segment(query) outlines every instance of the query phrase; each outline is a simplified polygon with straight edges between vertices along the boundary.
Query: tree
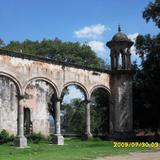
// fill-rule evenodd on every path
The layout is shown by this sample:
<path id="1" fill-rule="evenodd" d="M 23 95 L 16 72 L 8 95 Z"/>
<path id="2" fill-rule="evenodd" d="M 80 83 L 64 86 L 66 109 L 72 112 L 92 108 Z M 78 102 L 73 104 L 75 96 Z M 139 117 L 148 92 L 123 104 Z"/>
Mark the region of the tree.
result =
<path id="1" fill-rule="evenodd" d="M 0 48 L 4 47 L 5 45 L 3 40 L 1 38 L 0 40 Z"/>
<path id="2" fill-rule="evenodd" d="M 91 133 L 95 135 L 106 135 L 106 133 L 109 133 L 109 93 L 105 90 L 101 88 L 95 90 L 92 95 L 91 102 Z"/>
<path id="3" fill-rule="evenodd" d="M 81 99 L 75 98 L 76 99 L 72 99 L 70 104 L 62 104 L 63 115 L 62 122 L 62 129 L 64 133 L 73 134 L 73 133 L 82 135 L 83 133 L 84 135 L 85 127 L 85 105 L 82 101 Z"/>
<path id="4" fill-rule="evenodd" d="M 136 40 L 136 48 L 137 54 L 139 54 L 142 59 L 141 69 L 137 68 L 136 67 L 136 72 L 133 85 L 134 85 L 133 89 L 134 103 L 134 118 L 138 129 L 139 128 L 150 128 L 155 131 L 160 127 L 160 122 L 159 118 L 160 110 L 160 103 L 159 99 L 160 95 L 160 89 L 159 91 L 160 85 L 160 34 L 156 35 L 157 36 L 152 36 L 148 34 L 149 35 L 139 35 Z M 154 24 L 160 28 L 160 1 L 156 0 L 154 3 L 150 3 L 147 7 L 143 13 L 143 17 L 147 22 L 151 19 L 156 23 Z"/>
<path id="5" fill-rule="evenodd" d="M 149 3 L 149 4 L 145 9 L 143 13 L 143 17 L 146 21 L 147 23 L 150 19 L 154 20 L 152 21 L 156 23 L 154 24 L 159 27 L 157 28 L 160 28 L 160 0 L 155 0 L 154 4 L 153 2 Z"/>
<path id="6" fill-rule="evenodd" d="M 97 57 L 95 52 L 91 50 L 91 48 L 85 44 L 81 45 L 80 43 L 76 42 L 77 43 L 69 42 L 63 42 L 57 38 L 53 39 L 55 40 L 45 39 L 41 40 L 43 41 L 36 41 L 26 40 L 22 42 L 16 41 L 12 41 L 7 45 L 2 48 L 5 49 L 18 52 L 22 51 L 22 53 L 27 53 L 39 56 L 43 56 L 49 58 L 59 61 L 63 61 L 67 63 L 77 64 L 85 66 L 96 67 L 101 67 L 105 68 L 106 66 L 105 62 L 101 59 Z"/>
<path id="7" fill-rule="evenodd" d="M 160 93 L 159 87 L 160 89 L 160 33 L 159 35 L 152 37 L 149 35 L 141 36 L 137 37 L 136 45 L 138 54 L 143 55 L 144 59 L 142 65 L 142 70 L 138 69 L 134 85 L 135 90 L 136 94 L 135 93 L 136 101 L 135 105 L 138 109 L 139 106 L 139 111 L 142 112 L 139 116 L 141 120 L 142 127 L 148 127 L 154 129 L 152 130 L 156 130 L 159 126 L 160 103 L 159 99 Z"/>

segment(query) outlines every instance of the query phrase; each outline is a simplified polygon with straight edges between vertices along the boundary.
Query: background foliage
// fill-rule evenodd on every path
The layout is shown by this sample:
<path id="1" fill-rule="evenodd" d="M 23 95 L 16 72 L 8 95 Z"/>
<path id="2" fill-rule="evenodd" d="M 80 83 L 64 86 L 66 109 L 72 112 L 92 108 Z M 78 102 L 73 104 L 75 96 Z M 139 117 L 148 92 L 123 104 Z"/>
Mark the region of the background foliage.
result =
<path id="1" fill-rule="evenodd" d="M 160 113 L 160 103 L 159 99 L 160 95 L 160 34 L 159 34 L 152 36 L 149 34 L 147 35 L 140 35 L 137 37 L 135 47 L 136 45 L 136 50 L 137 54 L 141 57 L 142 61 L 141 66 L 139 69 L 136 65 L 135 68 L 134 84 L 133 88 L 134 116 L 135 128 L 149 128 L 153 130 L 153 131 L 157 131 L 160 126 L 160 121 L 159 117 Z M 159 29 L 160 27 L 160 2 L 159 0 L 155 0 L 155 2 L 149 3 L 147 7 L 145 9 L 143 13 L 143 17 L 148 23 L 151 19 Z"/>

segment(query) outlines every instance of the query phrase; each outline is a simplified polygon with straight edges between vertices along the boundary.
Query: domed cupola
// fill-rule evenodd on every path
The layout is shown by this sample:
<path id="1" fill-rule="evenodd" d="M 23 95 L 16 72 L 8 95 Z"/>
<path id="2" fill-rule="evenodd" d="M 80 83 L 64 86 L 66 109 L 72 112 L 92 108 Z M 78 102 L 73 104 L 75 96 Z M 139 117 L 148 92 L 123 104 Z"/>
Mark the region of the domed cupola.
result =
<path id="1" fill-rule="evenodd" d="M 131 68 L 131 62 L 130 58 L 131 60 L 130 54 L 131 56 L 130 49 L 133 44 L 133 43 L 127 36 L 127 35 L 122 32 L 120 26 L 118 26 L 118 33 L 116 33 L 113 37 L 111 41 L 107 42 L 107 44 L 106 44 L 111 50 L 111 55 L 110 53 L 111 59 L 111 69 L 114 70 L 130 70 Z"/>

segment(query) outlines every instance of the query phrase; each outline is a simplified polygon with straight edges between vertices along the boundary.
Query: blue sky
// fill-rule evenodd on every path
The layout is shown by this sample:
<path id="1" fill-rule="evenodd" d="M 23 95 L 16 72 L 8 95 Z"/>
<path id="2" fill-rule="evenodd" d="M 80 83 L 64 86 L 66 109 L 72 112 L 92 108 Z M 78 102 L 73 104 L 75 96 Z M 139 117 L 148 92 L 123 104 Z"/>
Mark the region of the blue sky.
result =
<path id="1" fill-rule="evenodd" d="M 41 40 L 44 38 L 48 38 L 53 39 L 57 37 L 64 41 L 78 41 L 82 43 L 88 43 L 97 54 L 99 56 L 106 60 L 109 50 L 106 50 L 105 44 L 117 31 L 117 27 L 119 23 L 122 27 L 122 30 L 133 39 L 137 34 L 145 34 L 149 33 L 154 34 L 158 33 L 159 31 L 152 22 L 146 24 L 142 17 L 142 12 L 147 5 L 151 0 L 1 0 L 0 11 L 0 17 L 1 21 L 0 28 L 0 37 L 7 43 L 11 40 L 17 40 L 22 41 L 26 39 L 37 40 Z"/>

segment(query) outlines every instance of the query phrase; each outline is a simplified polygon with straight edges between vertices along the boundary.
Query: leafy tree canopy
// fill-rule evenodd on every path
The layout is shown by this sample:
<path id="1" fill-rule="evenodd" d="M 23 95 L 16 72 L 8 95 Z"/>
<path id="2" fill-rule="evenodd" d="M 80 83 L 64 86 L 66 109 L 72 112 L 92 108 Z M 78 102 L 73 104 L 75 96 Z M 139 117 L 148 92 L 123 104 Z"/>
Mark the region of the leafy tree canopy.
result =
<path id="1" fill-rule="evenodd" d="M 69 63 L 73 63 L 86 66 L 94 67 L 98 67 L 105 68 L 106 66 L 105 62 L 100 58 L 97 57 L 95 52 L 91 50 L 91 49 L 88 45 L 84 44 L 81 44 L 77 42 L 76 43 L 70 42 L 62 42 L 60 39 L 56 38 L 53 40 L 48 39 L 44 39 L 41 41 L 33 41 L 26 39 L 26 40 L 22 42 L 16 41 L 9 41 L 11 42 L 7 45 L 3 46 L 3 41 L 0 41 L 0 44 L 1 48 L 9 50 L 14 51 L 25 53 L 34 54 L 32 55 L 42 56 Z"/>
<path id="2" fill-rule="evenodd" d="M 160 0 L 155 0 L 154 4 L 153 2 L 149 3 L 149 4 L 145 9 L 143 13 L 143 18 L 148 22 L 151 18 L 153 21 L 154 23 L 155 21 L 155 25 L 159 27 L 157 28 L 160 28 Z"/>

